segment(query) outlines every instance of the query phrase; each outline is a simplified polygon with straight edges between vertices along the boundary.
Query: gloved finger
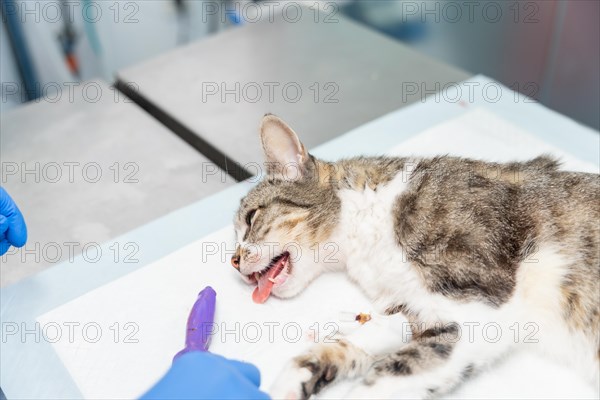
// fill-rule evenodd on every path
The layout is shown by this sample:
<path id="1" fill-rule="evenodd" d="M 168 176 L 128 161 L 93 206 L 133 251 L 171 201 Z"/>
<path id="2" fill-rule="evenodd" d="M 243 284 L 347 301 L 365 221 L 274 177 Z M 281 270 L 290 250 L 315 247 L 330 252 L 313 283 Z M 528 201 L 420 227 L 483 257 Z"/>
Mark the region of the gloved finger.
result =
<path id="1" fill-rule="evenodd" d="M 257 387 L 259 387 L 261 380 L 260 376 L 260 372 L 257 367 L 252 364 L 240 361 L 234 360 L 229 360 L 230 365 L 240 372 L 242 374 Z"/>
<path id="2" fill-rule="evenodd" d="M 10 247 L 10 243 L 5 239 L 1 240 L 0 241 L 0 256 L 4 255 L 7 252 Z"/>
<path id="3" fill-rule="evenodd" d="M 2 235 L 7 231 L 8 227 L 8 221 L 6 217 L 2 215 L 0 215 L 0 234 L 2 234 Z"/>
<path id="4" fill-rule="evenodd" d="M 13 246 L 18 247 L 22 247 L 26 243 L 27 239 L 27 230 L 24 218 L 21 212 L 15 204 L 13 214 L 7 218 L 9 226 L 6 236 L 8 240 Z"/>
<path id="5" fill-rule="evenodd" d="M 16 247 L 20 247 L 24 245 L 27 239 L 27 231 L 25 222 L 21 212 L 13 200 L 3 188 L 0 188 L 0 215 L 3 215 L 6 219 L 8 223 L 8 228 L 6 231 L 6 237 L 10 243 Z"/>

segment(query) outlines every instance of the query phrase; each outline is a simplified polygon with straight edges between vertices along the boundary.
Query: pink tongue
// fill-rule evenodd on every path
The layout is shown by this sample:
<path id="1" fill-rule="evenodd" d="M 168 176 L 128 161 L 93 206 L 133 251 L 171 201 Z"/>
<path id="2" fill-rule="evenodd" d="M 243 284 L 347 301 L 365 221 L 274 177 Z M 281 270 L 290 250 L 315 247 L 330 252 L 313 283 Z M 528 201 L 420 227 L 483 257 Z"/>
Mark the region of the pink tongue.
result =
<path id="1" fill-rule="evenodd" d="M 280 258 L 274 266 L 269 269 L 266 273 L 261 276 L 258 281 L 258 285 L 253 292 L 252 297 L 254 302 L 261 304 L 265 302 L 268 298 L 274 285 L 275 284 L 268 279 L 273 279 L 282 271 L 285 264 L 287 260 L 288 256 L 284 255 L 284 256 Z"/>
<path id="2" fill-rule="evenodd" d="M 253 292 L 252 297 L 254 302 L 261 304 L 267 300 L 270 295 L 273 286 L 274 286 L 273 282 L 269 281 L 268 278 L 271 273 L 273 269 L 259 278 L 258 285 Z"/>

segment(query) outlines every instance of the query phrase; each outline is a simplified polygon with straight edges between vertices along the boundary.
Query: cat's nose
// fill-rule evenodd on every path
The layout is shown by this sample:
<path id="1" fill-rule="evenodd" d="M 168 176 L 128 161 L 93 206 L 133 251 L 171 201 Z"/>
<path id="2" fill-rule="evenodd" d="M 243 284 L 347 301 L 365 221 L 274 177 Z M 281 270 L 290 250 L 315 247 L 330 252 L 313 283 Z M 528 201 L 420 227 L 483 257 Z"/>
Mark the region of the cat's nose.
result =
<path id="1" fill-rule="evenodd" d="M 233 267 L 239 270 L 240 266 L 240 257 L 239 255 L 235 255 L 231 257 L 231 263 Z"/>

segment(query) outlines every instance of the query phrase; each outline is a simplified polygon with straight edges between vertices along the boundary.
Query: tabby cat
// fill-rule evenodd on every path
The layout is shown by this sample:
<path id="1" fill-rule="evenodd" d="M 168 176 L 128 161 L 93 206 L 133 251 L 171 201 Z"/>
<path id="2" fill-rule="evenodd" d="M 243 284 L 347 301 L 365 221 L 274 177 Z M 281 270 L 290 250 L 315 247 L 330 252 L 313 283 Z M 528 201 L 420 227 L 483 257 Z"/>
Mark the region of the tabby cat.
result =
<path id="1" fill-rule="evenodd" d="M 597 174 L 560 171 L 558 161 L 544 155 L 530 161 L 501 164 L 447 156 L 428 158 L 358 157 L 334 162 L 321 161 L 310 155 L 293 130 L 275 115 L 265 115 L 259 132 L 266 159 L 266 177 L 243 198 L 234 222 L 238 244 L 232 263 L 248 283 L 255 285 L 254 302 L 265 302 L 271 294 L 282 299 L 297 295 L 325 271 L 345 271 L 384 314 L 402 313 L 411 323 L 411 340 L 383 353 L 369 348 L 368 341 L 342 338 L 333 343 L 319 344 L 290 362 L 271 390 L 273 398 L 307 398 L 340 379 L 360 378 L 350 397 L 387 397 L 401 393 L 418 399 L 443 395 L 477 371 L 518 345 L 509 334 L 493 342 L 477 335 L 467 341 L 466 328 L 475 321 L 492 322 L 506 330 L 515 323 L 535 323 L 537 340 L 535 347 L 570 365 L 598 386 L 600 349 L 600 180 Z M 294 253 L 313 254 L 315 243 L 325 252 L 334 243 L 336 250 L 335 257 L 294 257 Z"/>

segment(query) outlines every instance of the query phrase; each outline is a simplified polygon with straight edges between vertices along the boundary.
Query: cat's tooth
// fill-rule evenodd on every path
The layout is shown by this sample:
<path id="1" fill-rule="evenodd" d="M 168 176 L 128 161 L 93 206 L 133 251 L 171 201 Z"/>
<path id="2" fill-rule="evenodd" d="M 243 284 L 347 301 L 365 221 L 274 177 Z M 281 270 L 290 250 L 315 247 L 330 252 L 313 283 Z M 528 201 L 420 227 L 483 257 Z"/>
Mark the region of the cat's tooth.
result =
<path id="1" fill-rule="evenodd" d="M 287 275 L 285 275 L 279 274 L 275 279 L 275 284 L 281 284 L 287 280 Z"/>
<path id="2" fill-rule="evenodd" d="M 274 278 L 268 278 L 268 279 L 271 283 L 275 284 L 276 282 Z"/>
<path id="3" fill-rule="evenodd" d="M 259 280 L 260 276 L 261 275 L 257 272 L 255 272 L 254 275 L 255 279 L 258 280 Z"/>

